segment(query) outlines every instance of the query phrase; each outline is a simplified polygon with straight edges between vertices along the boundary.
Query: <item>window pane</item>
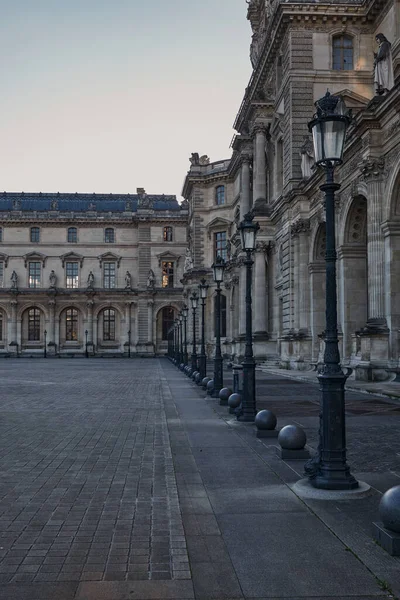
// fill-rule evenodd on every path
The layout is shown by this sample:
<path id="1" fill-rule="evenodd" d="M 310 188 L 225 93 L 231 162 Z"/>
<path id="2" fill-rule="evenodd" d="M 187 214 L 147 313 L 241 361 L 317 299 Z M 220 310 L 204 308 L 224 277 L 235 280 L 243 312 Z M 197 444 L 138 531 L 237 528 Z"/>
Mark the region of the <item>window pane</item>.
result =
<path id="1" fill-rule="evenodd" d="M 103 341 L 115 341 L 115 311 L 112 309 L 106 309 L 103 313 Z"/>
<path id="2" fill-rule="evenodd" d="M 74 341 L 78 340 L 78 314 L 76 309 L 66 309 L 66 341 Z"/>
<path id="3" fill-rule="evenodd" d="M 29 265 L 29 279 L 28 284 L 29 288 L 36 288 L 40 287 L 41 277 L 41 263 L 39 262 L 30 262 Z"/>
<path id="4" fill-rule="evenodd" d="M 106 228 L 105 231 L 105 242 L 108 243 L 114 243 L 114 229 L 112 228 Z"/>
<path id="5" fill-rule="evenodd" d="M 104 288 L 110 289 L 116 287 L 115 283 L 115 263 L 113 262 L 111 263 L 104 263 Z"/>
<path id="6" fill-rule="evenodd" d="M 162 287 L 165 288 L 169 287 L 173 287 L 174 266 L 174 262 L 163 262 L 162 265 Z"/>
<path id="7" fill-rule="evenodd" d="M 215 234 L 215 258 L 219 256 L 221 256 L 226 262 L 227 258 L 227 245 L 226 232 L 218 232 L 216 233 Z"/>
<path id="8" fill-rule="evenodd" d="M 40 238 L 40 229 L 37 227 L 32 227 L 30 231 L 30 241 L 33 242 L 39 242 Z"/>
<path id="9" fill-rule="evenodd" d="M 28 315 L 28 341 L 40 341 L 40 312 L 38 308 L 34 308 L 29 310 Z"/>
<path id="10" fill-rule="evenodd" d="M 78 263 L 74 262 L 67 262 L 66 265 L 66 287 L 71 289 L 80 287 L 79 286 L 79 280 Z"/>
<path id="11" fill-rule="evenodd" d="M 71 243 L 76 243 L 77 241 L 77 228 L 69 228 L 68 231 L 68 242 Z"/>

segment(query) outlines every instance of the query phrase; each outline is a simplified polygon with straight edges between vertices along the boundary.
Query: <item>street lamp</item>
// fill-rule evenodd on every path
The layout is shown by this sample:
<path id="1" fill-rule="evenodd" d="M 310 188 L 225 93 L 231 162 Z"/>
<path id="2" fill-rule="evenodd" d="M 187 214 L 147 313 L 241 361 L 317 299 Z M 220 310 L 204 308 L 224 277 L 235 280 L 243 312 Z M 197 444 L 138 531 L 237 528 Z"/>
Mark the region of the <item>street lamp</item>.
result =
<path id="1" fill-rule="evenodd" d="M 174 321 L 175 335 L 175 346 L 174 353 L 175 363 L 179 365 L 179 332 L 178 325 L 178 321 L 177 317 Z"/>
<path id="2" fill-rule="evenodd" d="M 253 214 L 247 213 L 238 227 L 240 233 L 242 250 L 246 253 L 246 258 L 244 262 L 246 269 L 246 335 L 245 354 L 243 364 L 243 379 L 242 408 L 238 419 L 242 421 L 254 421 L 256 413 L 255 365 L 253 354 L 252 339 L 252 268 L 253 262 L 252 255 L 256 246 L 256 234 L 260 227 L 258 223 L 253 223 Z"/>
<path id="3" fill-rule="evenodd" d="M 202 279 L 199 288 L 201 301 L 202 319 L 201 342 L 201 350 L 198 363 L 199 367 L 200 377 L 200 382 L 206 375 L 206 363 L 205 340 L 205 306 L 207 295 L 208 290 L 208 286 L 205 279 Z"/>
<path id="4" fill-rule="evenodd" d="M 44 358 L 47 358 L 47 330 L 44 330 Z"/>
<path id="5" fill-rule="evenodd" d="M 187 325 L 188 309 L 187 305 L 184 305 L 182 311 L 183 320 L 184 326 L 184 359 L 183 361 L 186 367 L 188 365 L 188 361 L 187 342 Z"/>
<path id="6" fill-rule="evenodd" d="M 85 355 L 87 359 L 88 357 L 88 330 L 85 330 Z"/>
<path id="7" fill-rule="evenodd" d="M 193 291 L 192 295 L 190 298 L 191 304 L 193 311 L 193 343 L 191 359 L 191 367 L 193 371 L 197 371 L 197 359 L 196 336 L 196 310 L 198 306 L 198 296 L 196 291 Z"/>
<path id="8" fill-rule="evenodd" d="M 222 257 L 218 255 L 213 265 L 212 264 L 214 282 L 217 284 L 216 292 L 215 329 L 216 344 L 214 362 L 214 389 L 213 396 L 218 398 L 219 392 L 223 386 L 223 365 L 220 340 L 221 310 L 221 300 L 220 302 L 221 291 L 220 287 L 224 276 L 225 262 Z"/>
<path id="9" fill-rule="evenodd" d="M 336 257 L 335 234 L 335 201 L 334 194 L 341 186 L 334 182 L 334 168 L 342 162 L 343 151 L 346 132 L 352 117 L 341 97 L 327 94 L 315 103 L 317 111 L 308 127 L 313 136 L 315 163 L 326 170 L 326 183 L 319 187 L 325 194 L 326 234 L 326 318 L 324 364 L 322 372 L 318 377 L 322 394 L 321 405 L 318 454 L 305 465 L 305 470 L 313 486 L 320 489 L 345 490 L 357 488 L 358 483 L 351 473 L 346 461 L 345 402 L 345 383 L 350 372 L 345 375 L 341 368 L 338 343 L 337 322 Z"/>
<path id="10" fill-rule="evenodd" d="M 183 333 L 183 316 L 181 311 L 178 316 L 180 332 L 180 350 L 179 355 L 180 353 L 179 365 L 183 364 L 184 360 L 184 356 Z"/>
<path id="11" fill-rule="evenodd" d="M 128 358 L 132 357 L 131 356 L 131 330 L 129 330 L 128 333 Z"/>

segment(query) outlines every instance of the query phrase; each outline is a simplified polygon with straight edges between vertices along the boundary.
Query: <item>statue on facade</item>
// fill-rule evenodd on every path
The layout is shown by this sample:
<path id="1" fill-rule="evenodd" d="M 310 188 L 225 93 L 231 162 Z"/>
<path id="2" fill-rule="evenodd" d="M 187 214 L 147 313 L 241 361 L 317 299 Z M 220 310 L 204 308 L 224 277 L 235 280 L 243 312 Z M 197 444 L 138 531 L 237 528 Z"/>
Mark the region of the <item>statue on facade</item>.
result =
<path id="1" fill-rule="evenodd" d="M 199 164 L 199 154 L 197 153 L 193 153 L 192 152 L 191 157 L 189 160 L 192 166 L 198 166 Z"/>
<path id="2" fill-rule="evenodd" d="M 126 271 L 125 280 L 125 288 L 130 289 L 131 287 L 132 279 L 131 275 L 129 271 Z"/>
<path id="3" fill-rule="evenodd" d="M 313 145 L 310 139 L 305 135 L 303 145 L 302 145 L 300 154 L 301 156 L 301 167 L 302 175 L 303 179 L 308 179 L 312 174 L 315 164 Z"/>
<path id="4" fill-rule="evenodd" d="M 54 270 L 51 270 L 49 277 L 50 287 L 53 288 L 56 286 L 57 278 L 57 277 Z"/>
<path id="5" fill-rule="evenodd" d="M 187 248 L 186 251 L 185 255 L 184 272 L 185 273 L 190 270 L 193 269 L 193 259 L 191 253 L 190 248 Z"/>
<path id="6" fill-rule="evenodd" d="M 90 272 L 87 279 L 87 287 L 89 288 L 93 288 L 94 284 L 94 276 L 92 271 L 90 271 Z"/>
<path id="7" fill-rule="evenodd" d="M 391 44 L 382 33 L 378 33 L 375 39 L 379 46 L 378 52 L 374 54 L 374 82 L 376 89 L 376 95 L 386 95 L 394 86 L 394 74 L 391 48 Z"/>
<path id="8" fill-rule="evenodd" d="M 147 283 L 147 289 L 154 289 L 155 281 L 155 275 L 152 269 L 150 269 L 148 274 Z"/>
<path id="9" fill-rule="evenodd" d="M 11 288 L 16 290 L 18 281 L 18 276 L 15 270 L 14 269 L 11 275 Z"/>

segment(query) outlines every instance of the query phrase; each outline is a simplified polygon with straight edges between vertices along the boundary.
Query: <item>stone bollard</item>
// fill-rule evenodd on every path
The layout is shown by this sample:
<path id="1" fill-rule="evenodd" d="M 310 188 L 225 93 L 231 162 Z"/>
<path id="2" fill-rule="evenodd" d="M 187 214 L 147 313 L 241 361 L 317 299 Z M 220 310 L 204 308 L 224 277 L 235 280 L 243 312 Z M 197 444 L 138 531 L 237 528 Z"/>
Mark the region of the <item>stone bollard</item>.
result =
<path id="1" fill-rule="evenodd" d="M 201 385 L 204 389 L 206 389 L 208 382 L 212 379 L 208 377 L 204 377 L 202 380 Z"/>
<path id="2" fill-rule="evenodd" d="M 235 392 L 228 398 L 229 414 L 235 414 L 235 412 L 240 406 L 242 402 L 242 398 L 241 394 Z"/>
<path id="3" fill-rule="evenodd" d="M 279 432 L 280 431 L 276 429 L 277 419 L 274 413 L 268 410 L 260 410 L 256 415 L 255 420 L 255 424 L 257 428 L 256 437 L 259 438 L 263 438 L 278 437 Z"/>
<path id="4" fill-rule="evenodd" d="M 222 406 L 227 406 L 229 397 L 232 395 L 233 391 L 229 388 L 222 388 L 219 393 L 219 404 Z"/>
<path id="5" fill-rule="evenodd" d="M 214 380 L 212 379 L 210 379 L 207 384 L 206 386 L 207 394 L 211 396 L 213 394 L 214 388 Z"/>
<path id="6" fill-rule="evenodd" d="M 303 429 L 296 425 L 287 425 L 280 430 L 278 437 L 278 442 L 282 448 L 277 451 L 279 456 L 283 459 L 297 460 L 304 459 L 308 459 L 310 455 L 309 451 L 305 449 L 306 439 L 306 435 Z"/>
<path id="7" fill-rule="evenodd" d="M 382 547 L 386 551 L 392 556 L 400 556 L 400 486 L 395 486 L 386 491 L 381 499 L 379 507 L 379 515 L 381 522 L 373 523 L 373 537 Z"/>

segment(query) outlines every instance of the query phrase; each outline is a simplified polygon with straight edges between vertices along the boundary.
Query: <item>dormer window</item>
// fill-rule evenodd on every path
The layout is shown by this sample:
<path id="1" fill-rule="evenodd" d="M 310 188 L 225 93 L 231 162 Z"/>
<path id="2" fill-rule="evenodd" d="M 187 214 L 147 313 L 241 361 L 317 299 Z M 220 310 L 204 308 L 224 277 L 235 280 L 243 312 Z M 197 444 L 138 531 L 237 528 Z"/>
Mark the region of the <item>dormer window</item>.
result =
<path id="1" fill-rule="evenodd" d="M 225 204 L 225 186 L 223 185 L 221 185 L 216 187 L 216 203 L 217 205 L 221 205 Z"/>
<path id="2" fill-rule="evenodd" d="M 353 40 L 352 36 L 343 34 L 334 37 L 333 40 L 332 54 L 333 56 L 333 70 L 353 70 L 354 66 L 353 65 L 354 61 L 353 54 Z"/>

